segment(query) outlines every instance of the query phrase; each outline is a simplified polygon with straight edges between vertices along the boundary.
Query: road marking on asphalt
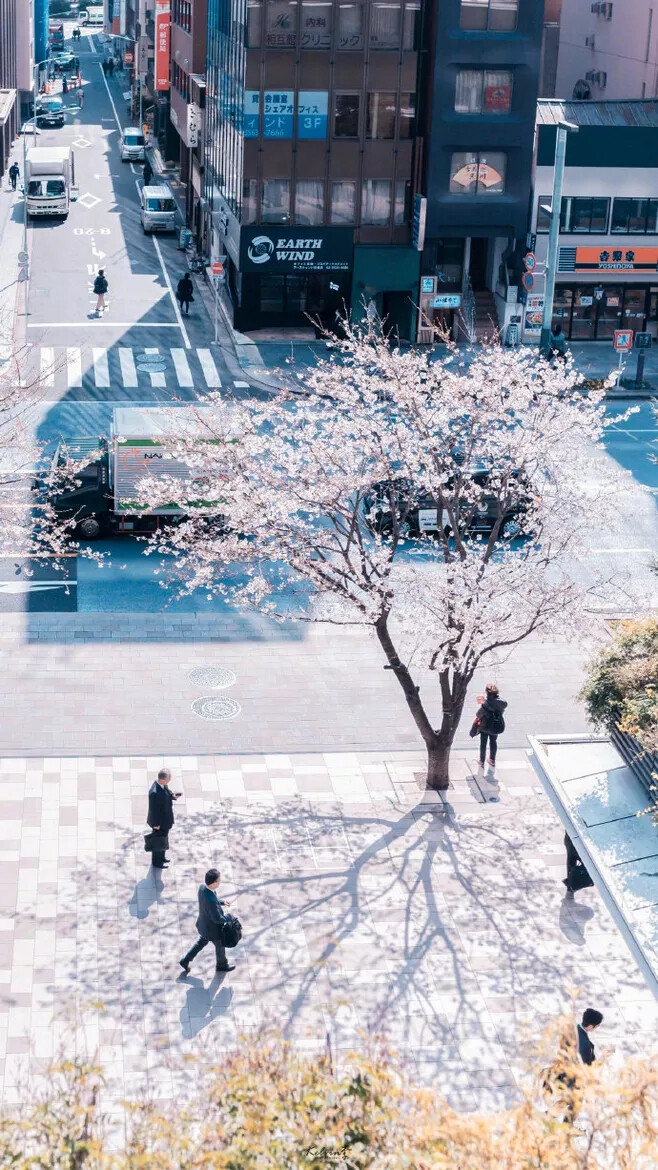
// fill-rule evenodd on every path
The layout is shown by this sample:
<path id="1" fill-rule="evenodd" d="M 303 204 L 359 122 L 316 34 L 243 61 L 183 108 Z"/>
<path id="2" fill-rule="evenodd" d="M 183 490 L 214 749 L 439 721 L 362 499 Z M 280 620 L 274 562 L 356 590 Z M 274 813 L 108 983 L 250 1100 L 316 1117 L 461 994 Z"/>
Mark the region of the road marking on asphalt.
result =
<path id="1" fill-rule="evenodd" d="M 81 356 L 79 348 L 71 347 L 67 349 L 67 380 L 69 388 L 81 387 L 82 383 L 82 375 Z"/>
<path id="2" fill-rule="evenodd" d="M 154 371 L 150 371 L 151 384 L 155 387 L 166 387 L 166 375 L 164 372 Z M 149 347 L 144 349 L 144 353 L 148 355 L 159 355 L 159 351 L 158 348 Z"/>
<path id="3" fill-rule="evenodd" d="M 182 333 L 185 346 L 188 349 L 192 347 L 184 324 L 182 318 L 179 305 L 174 295 L 173 288 L 165 265 L 163 259 L 158 242 L 154 235 L 152 238 L 160 263 L 165 281 L 167 285 L 176 316 L 178 322 Z"/>
<path id="4" fill-rule="evenodd" d="M 194 383 L 191 371 L 183 349 L 175 348 L 171 348 L 171 354 L 180 387 L 193 387 Z"/>
<path id="5" fill-rule="evenodd" d="M 136 388 L 138 384 L 137 374 L 133 357 L 132 349 L 124 348 L 119 348 L 119 356 L 123 382 L 125 387 L 130 388 Z"/>
<path id="6" fill-rule="evenodd" d="M 97 327 L 101 324 L 108 324 L 115 328 L 131 329 L 136 327 L 152 329 L 163 328 L 170 328 L 179 329 L 177 322 L 164 322 L 160 323 L 142 322 L 122 322 L 116 321 L 106 322 L 101 318 L 98 319 L 73 322 L 28 323 L 27 327 L 40 329 L 55 328 L 64 328 Z"/>
<path id="7" fill-rule="evenodd" d="M 0 581 L 0 593 L 17 595 L 24 594 L 61 589 L 67 589 L 71 586 L 77 586 L 77 581 L 73 580 L 62 580 L 50 583 L 39 581 L 24 581 Z"/>
<path id="8" fill-rule="evenodd" d="M 40 374 L 41 384 L 46 388 L 52 388 L 54 385 L 54 352 L 52 348 L 45 347 L 41 349 L 40 362 Z"/>
<path id="9" fill-rule="evenodd" d="M 200 348 L 197 351 L 198 358 L 204 375 L 205 380 L 209 388 L 221 388 L 221 381 L 214 361 L 210 349 Z"/>
<path id="10" fill-rule="evenodd" d="M 110 102 L 113 110 L 115 119 L 119 134 L 121 134 L 122 127 L 118 115 L 114 101 L 112 97 L 106 77 L 102 70 L 102 65 L 99 61 L 98 65 L 107 93 Z"/>
<path id="11" fill-rule="evenodd" d="M 95 383 L 97 387 L 110 387 L 109 365 L 107 349 L 103 348 L 92 348 Z"/>

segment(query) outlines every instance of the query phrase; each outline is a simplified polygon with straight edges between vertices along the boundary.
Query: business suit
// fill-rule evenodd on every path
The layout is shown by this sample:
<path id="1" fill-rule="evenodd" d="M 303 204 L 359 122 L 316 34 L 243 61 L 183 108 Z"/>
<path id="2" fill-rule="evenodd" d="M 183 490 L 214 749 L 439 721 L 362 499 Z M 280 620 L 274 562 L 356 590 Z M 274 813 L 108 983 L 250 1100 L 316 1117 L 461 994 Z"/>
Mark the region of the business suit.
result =
<path id="1" fill-rule="evenodd" d="M 595 1059 L 595 1048 L 588 1034 L 581 1024 L 577 1024 L 577 1030 L 578 1048 L 580 1057 L 585 1065 L 590 1065 L 594 1063 Z"/>
<path id="2" fill-rule="evenodd" d="M 222 909 L 224 902 L 219 900 L 215 891 L 204 884 L 199 887 L 198 896 L 199 912 L 196 925 L 199 936 L 197 941 L 180 962 L 183 966 L 187 966 L 202 949 L 210 942 L 214 943 L 216 955 L 216 969 L 220 970 L 228 968 L 226 953 L 222 941 L 222 925 L 224 917 Z"/>
<path id="3" fill-rule="evenodd" d="M 147 819 L 147 824 L 161 835 L 167 835 L 174 824 L 173 803 L 173 795 L 167 786 L 160 784 L 156 779 L 149 790 L 148 797 L 149 803 Z M 152 852 L 152 863 L 155 868 L 162 868 L 165 860 L 165 851 Z"/>

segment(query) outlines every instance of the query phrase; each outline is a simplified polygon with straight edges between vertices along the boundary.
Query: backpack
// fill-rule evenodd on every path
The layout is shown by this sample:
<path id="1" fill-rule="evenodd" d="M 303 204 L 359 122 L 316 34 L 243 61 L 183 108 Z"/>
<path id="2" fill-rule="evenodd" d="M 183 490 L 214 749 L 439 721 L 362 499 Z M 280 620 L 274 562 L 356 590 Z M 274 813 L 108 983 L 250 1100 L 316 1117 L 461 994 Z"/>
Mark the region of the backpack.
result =
<path id="1" fill-rule="evenodd" d="M 489 710 L 487 718 L 487 722 L 489 729 L 489 734 L 498 735 L 505 731 L 505 721 L 502 712 L 498 710 Z"/>
<path id="2" fill-rule="evenodd" d="M 108 290 L 108 283 L 105 277 L 97 276 L 94 283 L 94 287 L 93 292 L 97 295 L 105 294 Z"/>
<path id="3" fill-rule="evenodd" d="M 233 948 L 239 943 L 242 937 L 242 926 L 239 920 L 233 915 L 229 914 L 224 916 L 222 924 L 222 934 L 221 941 L 224 946 L 228 948 Z"/>

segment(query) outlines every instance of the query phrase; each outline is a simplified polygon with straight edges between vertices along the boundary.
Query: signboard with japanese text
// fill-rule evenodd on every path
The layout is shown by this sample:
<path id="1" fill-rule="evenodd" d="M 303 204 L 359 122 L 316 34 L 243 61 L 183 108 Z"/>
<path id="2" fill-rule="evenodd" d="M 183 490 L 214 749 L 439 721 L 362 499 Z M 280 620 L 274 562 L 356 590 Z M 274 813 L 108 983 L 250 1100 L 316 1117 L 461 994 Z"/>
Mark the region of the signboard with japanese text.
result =
<path id="1" fill-rule="evenodd" d="M 524 327 L 526 333 L 540 334 L 541 330 L 543 317 L 544 301 L 544 294 L 528 294 L 525 306 L 525 323 Z"/>
<path id="2" fill-rule="evenodd" d="M 314 139 L 323 140 L 327 138 L 328 120 L 328 91 L 299 91 L 297 99 L 297 139 L 309 140 Z"/>
<path id="3" fill-rule="evenodd" d="M 294 91 L 280 91 L 265 91 L 264 99 L 263 138 L 289 139 L 293 137 Z"/>
<path id="4" fill-rule="evenodd" d="M 462 294 L 438 294 L 433 297 L 432 306 L 434 308 L 446 308 L 453 309 L 461 307 Z"/>
<path id="5" fill-rule="evenodd" d="M 156 0 L 155 17 L 155 89 L 160 92 L 170 90 L 170 32 L 171 28 L 170 9 L 170 0 Z"/>
<path id="6" fill-rule="evenodd" d="M 266 18 L 265 43 L 267 48 L 295 48 L 297 44 L 296 24 L 297 20 L 297 4 L 292 4 L 287 0 L 269 0 L 266 6 Z"/>
<path id="7" fill-rule="evenodd" d="M 353 229 L 336 227 L 292 227 L 288 225 L 271 226 L 242 229 L 240 235 L 240 271 L 250 273 L 290 273 L 304 271 L 329 272 L 350 272 L 353 259 Z"/>
<path id="8" fill-rule="evenodd" d="M 245 90 L 244 95 L 244 138 L 258 138 L 259 134 L 260 91 L 251 91 Z"/>
<path id="9" fill-rule="evenodd" d="M 199 142 L 200 116 L 200 110 L 198 105 L 190 102 L 187 106 L 187 143 L 188 147 L 193 148 L 197 147 Z"/>
<path id="10" fill-rule="evenodd" d="M 484 92 L 484 112 L 508 112 L 510 108 L 511 98 L 511 89 L 509 85 L 485 85 Z"/>
<path id="11" fill-rule="evenodd" d="M 559 272 L 602 272 L 606 271 L 625 272 L 658 272 L 658 247 L 645 247 L 611 246 L 561 247 L 559 257 Z"/>
<path id="12" fill-rule="evenodd" d="M 300 47 L 307 49 L 329 49 L 331 45 L 331 26 L 332 4 L 318 0 L 313 0 L 313 3 L 302 3 L 300 11 Z"/>

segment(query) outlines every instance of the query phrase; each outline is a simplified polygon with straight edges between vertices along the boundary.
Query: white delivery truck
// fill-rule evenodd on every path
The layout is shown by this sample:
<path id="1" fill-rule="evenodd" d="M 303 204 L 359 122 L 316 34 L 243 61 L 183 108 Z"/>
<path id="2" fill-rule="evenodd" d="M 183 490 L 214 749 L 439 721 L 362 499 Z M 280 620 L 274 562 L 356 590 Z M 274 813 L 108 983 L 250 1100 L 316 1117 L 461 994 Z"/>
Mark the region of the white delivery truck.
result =
<path id="1" fill-rule="evenodd" d="M 238 439 L 229 410 L 221 420 L 214 407 L 176 407 L 123 407 L 114 409 L 110 438 L 82 438 L 60 443 L 54 457 L 54 473 L 73 462 L 78 469 L 74 474 L 74 484 L 49 496 L 54 509 L 63 518 L 76 520 L 76 534 L 83 539 L 90 540 L 114 534 L 152 532 L 183 519 L 186 513 L 179 505 L 167 502 L 147 512 L 139 499 L 140 485 L 147 477 L 190 479 L 190 470 L 186 463 L 174 457 L 171 448 L 178 440 L 208 442 L 211 434 L 203 422 L 204 414 L 212 409 L 213 437 L 221 437 L 216 424 L 221 423 L 223 437 L 231 441 Z M 221 523 L 221 501 L 209 502 L 206 497 L 207 487 L 203 481 L 192 478 L 195 510 L 201 506 L 209 517 Z M 44 486 L 37 481 L 34 489 Z"/>
<path id="2" fill-rule="evenodd" d="M 72 199 L 75 182 L 74 157 L 71 147 L 32 147 L 27 151 L 24 180 L 26 189 L 27 216 L 68 216 L 70 203 Z"/>

